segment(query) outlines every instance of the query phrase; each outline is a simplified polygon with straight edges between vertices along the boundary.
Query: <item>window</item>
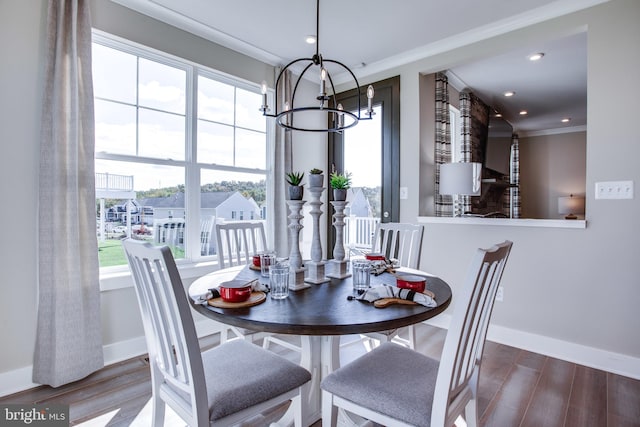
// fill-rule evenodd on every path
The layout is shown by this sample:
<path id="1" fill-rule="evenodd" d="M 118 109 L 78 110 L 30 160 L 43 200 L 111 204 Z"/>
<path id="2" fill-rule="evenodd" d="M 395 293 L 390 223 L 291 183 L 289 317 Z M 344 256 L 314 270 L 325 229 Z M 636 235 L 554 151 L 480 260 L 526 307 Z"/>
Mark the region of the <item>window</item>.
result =
<path id="1" fill-rule="evenodd" d="M 215 243 L 202 240 L 212 238 L 212 223 L 223 220 L 235 220 L 238 212 L 252 218 L 265 219 L 268 139 L 266 121 L 258 109 L 262 100 L 258 86 L 169 55 L 94 32 L 93 53 L 93 67 L 96 137 L 96 209 L 101 267 L 120 266 L 127 264 L 119 239 L 128 236 L 170 246 L 176 259 L 195 260 L 216 255 Z"/>

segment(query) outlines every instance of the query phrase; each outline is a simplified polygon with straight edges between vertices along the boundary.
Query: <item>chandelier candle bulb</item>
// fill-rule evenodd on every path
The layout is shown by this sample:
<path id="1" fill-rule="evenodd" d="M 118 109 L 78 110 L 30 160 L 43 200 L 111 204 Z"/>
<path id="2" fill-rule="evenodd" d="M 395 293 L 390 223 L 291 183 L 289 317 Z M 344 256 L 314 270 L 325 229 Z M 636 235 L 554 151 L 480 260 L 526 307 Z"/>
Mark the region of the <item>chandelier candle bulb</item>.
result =
<path id="1" fill-rule="evenodd" d="M 262 101 L 261 111 L 265 112 L 269 110 L 267 103 L 267 85 L 266 81 L 262 81 L 261 85 Z"/>
<path id="2" fill-rule="evenodd" d="M 326 70 L 323 66 L 321 69 L 320 76 L 321 84 L 320 89 L 321 105 L 324 105 L 324 101 L 326 94 L 326 80 L 327 72 Z"/>

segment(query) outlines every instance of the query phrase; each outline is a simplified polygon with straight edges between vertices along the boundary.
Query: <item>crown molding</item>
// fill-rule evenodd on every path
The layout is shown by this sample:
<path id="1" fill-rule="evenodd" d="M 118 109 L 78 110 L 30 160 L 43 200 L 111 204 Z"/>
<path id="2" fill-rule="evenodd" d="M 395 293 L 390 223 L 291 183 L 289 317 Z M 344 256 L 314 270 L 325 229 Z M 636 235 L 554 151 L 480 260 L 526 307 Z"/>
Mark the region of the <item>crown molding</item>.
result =
<path id="1" fill-rule="evenodd" d="M 587 125 L 582 125 L 580 126 L 576 126 L 559 128 L 534 131 L 526 132 L 528 131 L 520 131 L 514 130 L 514 133 L 517 133 L 519 138 L 535 137 L 540 136 L 552 135 L 570 133 L 583 132 L 587 131 Z"/>
<path id="2" fill-rule="evenodd" d="M 461 33 L 411 50 L 406 51 L 380 61 L 374 62 L 365 66 L 354 72 L 359 79 L 367 76 L 443 53 L 474 43 L 527 27 L 536 24 L 610 1 L 611 0 L 558 0 L 550 4 Z M 350 79 L 343 73 L 334 77 L 335 84 L 344 84 Z"/>
<path id="3" fill-rule="evenodd" d="M 113 2 L 160 21 L 225 47 L 273 66 L 283 63 L 283 59 L 278 56 L 216 29 L 167 7 L 159 4 L 152 0 L 110 0 Z"/>

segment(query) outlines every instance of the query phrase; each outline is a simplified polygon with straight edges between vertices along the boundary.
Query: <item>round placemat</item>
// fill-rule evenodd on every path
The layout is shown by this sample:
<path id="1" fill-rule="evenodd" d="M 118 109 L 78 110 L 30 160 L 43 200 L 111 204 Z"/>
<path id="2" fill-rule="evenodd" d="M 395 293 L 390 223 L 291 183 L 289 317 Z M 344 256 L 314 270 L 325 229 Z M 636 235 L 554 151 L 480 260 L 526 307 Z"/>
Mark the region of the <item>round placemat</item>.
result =
<path id="1" fill-rule="evenodd" d="M 266 298 L 265 292 L 260 291 L 252 292 L 252 293 L 248 300 L 241 302 L 229 302 L 225 301 L 220 297 L 210 299 L 207 301 L 209 305 L 214 307 L 221 308 L 241 308 L 254 306 L 259 304 L 263 302 Z"/>

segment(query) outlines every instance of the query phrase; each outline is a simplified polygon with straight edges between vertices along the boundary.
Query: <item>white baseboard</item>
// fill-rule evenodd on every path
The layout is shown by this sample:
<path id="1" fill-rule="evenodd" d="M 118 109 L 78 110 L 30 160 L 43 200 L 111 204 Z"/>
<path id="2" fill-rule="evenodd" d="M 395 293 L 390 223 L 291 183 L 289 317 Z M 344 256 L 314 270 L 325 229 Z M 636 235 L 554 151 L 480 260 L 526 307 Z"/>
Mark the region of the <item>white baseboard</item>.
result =
<path id="1" fill-rule="evenodd" d="M 487 338 L 492 341 L 590 367 L 636 379 L 640 379 L 640 358 L 637 358 L 543 336 L 520 331 L 501 326 L 491 325 L 489 329 Z M 104 352 L 105 366 L 114 363 L 144 354 L 147 350 L 144 336 L 104 346 Z M 32 365 L 14 370 L 0 373 L 0 396 L 5 396 L 38 386 L 32 380 Z M 200 337 L 220 332 L 220 324 L 208 320 L 196 322 L 196 330 Z M 452 317 L 448 314 L 441 314 L 424 323 L 437 327 L 448 329 Z"/>
<path id="2" fill-rule="evenodd" d="M 487 335 L 488 340 L 544 355 L 635 379 L 640 379 L 640 358 L 624 355 L 544 336 L 529 333 L 497 325 L 490 325 Z M 452 316 L 448 314 L 441 314 L 423 323 L 442 328 L 448 329 Z"/>
<path id="3" fill-rule="evenodd" d="M 145 338 L 146 337 L 143 336 L 103 346 L 103 353 L 105 366 L 145 354 L 147 350 Z M 25 367 L 5 372 L 0 373 L 0 397 L 8 395 L 39 386 L 40 385 L 32 382 L 32 364 Z M 199 337 L 206 336 L 221 331 L 220 324 L 207 319 L 199 322 L 195 322 L 196 330 Z"/>

